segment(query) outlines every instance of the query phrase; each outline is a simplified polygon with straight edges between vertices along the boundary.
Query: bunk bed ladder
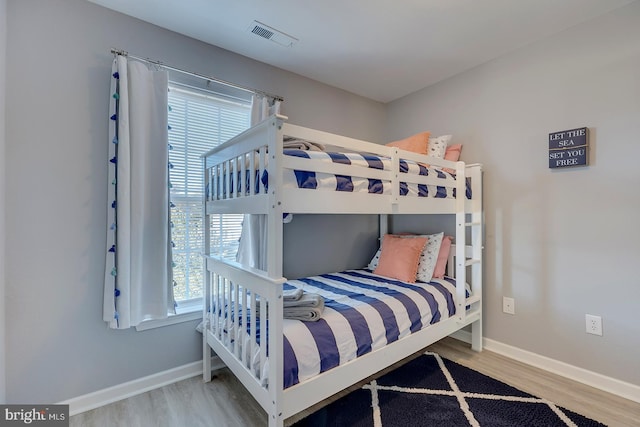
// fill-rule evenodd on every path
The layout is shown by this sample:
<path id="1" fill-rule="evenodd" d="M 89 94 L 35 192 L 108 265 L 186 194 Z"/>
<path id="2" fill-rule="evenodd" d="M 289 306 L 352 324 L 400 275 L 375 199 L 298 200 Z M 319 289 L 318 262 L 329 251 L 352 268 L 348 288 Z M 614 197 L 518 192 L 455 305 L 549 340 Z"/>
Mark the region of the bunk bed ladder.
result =
<path id="1" fill-rule="evenodd" d="M 456 169 L 456 175 L 465 179 L 458 179 L 456 183 L 456 250 L 455 256 L 456 282 L 456 311 L 459 321 L 464 322 L 471 316 L 475 316 L 479 318 L 472 323 L 472 348 L 479 352 L 482 347 L 482 314 L 481 310 L 482 286 L 482 200 L 480 181 L 481 165 L 469 165 L 465 167 L 464 163 L 459 162 Z M 470 201 L 466 199 L 466 177 L 471 179 L 471 190 L 473 197 Z M 465 283 L 469 283 L 471 287 L 471 295 L 467 296 L 466 292 Z M 470 266 L 470 276 L 468 281 L 466 272 Z M 467 247 L 467 239 L 468 235 L 471 239 Z"/>

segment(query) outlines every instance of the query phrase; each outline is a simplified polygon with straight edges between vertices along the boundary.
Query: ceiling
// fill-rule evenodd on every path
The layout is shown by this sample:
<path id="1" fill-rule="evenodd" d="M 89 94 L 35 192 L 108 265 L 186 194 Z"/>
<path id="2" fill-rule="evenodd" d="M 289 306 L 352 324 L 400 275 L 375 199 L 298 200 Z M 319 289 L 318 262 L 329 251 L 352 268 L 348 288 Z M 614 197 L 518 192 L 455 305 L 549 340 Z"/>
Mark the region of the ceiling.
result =
<path id="1" fill-rule="evenodd" d="M 202 41 L 380 102 L 389 102 L 421 89 L 526 45 L 637 0 L 327 0 L 323 1 L 289 0 L 88 0 L 95 3 Z M 254 19 L 298 39 L 291 47 L 285 47 L 251 33 L 248 29 Z"/>

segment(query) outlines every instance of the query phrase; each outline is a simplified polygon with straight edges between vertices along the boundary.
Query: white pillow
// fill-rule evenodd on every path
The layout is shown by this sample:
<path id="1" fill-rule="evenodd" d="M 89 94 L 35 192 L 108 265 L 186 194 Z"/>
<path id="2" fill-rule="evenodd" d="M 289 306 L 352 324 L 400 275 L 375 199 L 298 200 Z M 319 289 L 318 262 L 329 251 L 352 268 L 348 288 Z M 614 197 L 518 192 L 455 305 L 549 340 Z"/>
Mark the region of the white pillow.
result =
<path id="1" fill-rule="evenodd" d="M 452 135 L 445 135 L 437 137 L 430 137 L 428 141 L 427 151 L 427 155 L 443 159 L 445 155 L 447 147 L 452 138 Z"/>
<path id="2" fill-rule="evenodd" d="M 413 237 L 427 237 L 428 241 L 421 254 L 417 274 L 417 280 L 424 282 L 430 282 L 432 279 L 434 270 L 436 265 L 441 244 L 444 236 L 443 232 L 429 235 L 401 235 L 400 237 L 412 238 Z M 373 272 L 376 268 L 379 261 L 381 250 L 379 249 L 369 263 L 367 268 Z"/>
<path id="3" fill-rule="evenodd" d="M 367 267 L 369 270 L 373 271 L 376 269 L 379 262 L 380 257 L 381 253 L 381 248 L 379 248 L 369 263 Z"/>

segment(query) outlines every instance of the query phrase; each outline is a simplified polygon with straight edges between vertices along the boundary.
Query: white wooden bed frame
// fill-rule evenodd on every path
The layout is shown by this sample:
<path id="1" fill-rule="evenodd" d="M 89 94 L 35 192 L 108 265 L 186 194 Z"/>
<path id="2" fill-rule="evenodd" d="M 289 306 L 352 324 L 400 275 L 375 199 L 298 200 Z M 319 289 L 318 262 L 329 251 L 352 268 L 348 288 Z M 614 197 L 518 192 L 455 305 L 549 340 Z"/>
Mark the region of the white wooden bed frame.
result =
<path id="1" fill-rule="evenodd" d="M 473 350 L 482 350 L 482 165 L 448 161 L 285 123 L 286 117 L 276 115 L 269 118 L 205 154 L 203 158 L 205 183 L 210 183 L 205 199 L 205 292 L 203 342 L 203 375 L 205 381 L 211 381 L 211 353 L 212 349 L 237 377 L 268 414 L 270 427 L 282 426 L 285 419 L 376 373 L 466 326 L 471 325 Z M 268 349 L 283 349 L 282 285 L 286 280 L 283 276 L 283 214 L 288 213 L 365 214 L 380 214 L 380 237 L 388 231 L 387 214 L 455 214 L 456 234 L 448 265 L 448 275 L 456 278 L 456 314 L 388 345 L 291 387 L 283 388 L 283 354 L 275 351 L 267 355 L 265 338 L 256 344 L 255 315 L 248 320 L 240 314 L 240 307 L 255 306 L 256 296 L 269 304 L 260 304 L 260 318 L 269 320 Z M 391 171 L 358 168 L 358 176 L 386 180 L 392 183 L 391 195 L 349 193 L 292 188 L 284 188 L 281 169 L 286 168 L 354 176 L 354 168 L 344 165 L 283 155 L 283 135 L 291 136 L 333 146 L 344 147 L 345 151 L 365 152 L 392 158 Z M 249 268 L 211 254 L 209 215 L 222 213 L 267 214 L 268 253 L 266 271 Z M 453 169 L 457 176 L 457 199 L 442 199 L 400 196 L 400 181 L 437 185 L 433 178 L 398 173 L 400 158 Z M 255 184 L 255 174 L 246 171 L 268 170 L 268 194 L 261 183 Z M 460 196 L 465 194 L 465 177 L 471 177 L 472 199 Z M 239 173 L 243 182 L 231 191 L 230 181 Z M 473 295 L 466 299 L 464 286 L 468 281 Z M 260 337 L 266 337 L 266 322 L 261 322 Z M 227 187 L 224 191 L 215 192 L 221 182 Z M 259 354 L 259 362 L 251 361 L 251 354 Z M 245 189 L 248 183 L 250 195 L 238 190 Z M 248 323 L 251 331 L 250 337 L 245 330 Z M 226 317 L 228 309 L 234 315 Z"/>

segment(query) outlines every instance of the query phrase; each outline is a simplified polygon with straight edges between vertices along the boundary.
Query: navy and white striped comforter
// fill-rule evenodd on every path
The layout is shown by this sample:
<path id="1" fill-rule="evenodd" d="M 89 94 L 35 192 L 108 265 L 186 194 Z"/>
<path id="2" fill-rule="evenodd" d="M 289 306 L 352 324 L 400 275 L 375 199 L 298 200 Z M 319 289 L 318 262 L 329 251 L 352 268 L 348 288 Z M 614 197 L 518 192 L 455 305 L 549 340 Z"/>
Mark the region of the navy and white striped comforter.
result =
<path id="1" fill-rule="evenodd" d="M 287 281 L 284 289 L 301 288 L 306 292 L 320 293 L 325 299 L 325 308 L 322 318 L 316 322 L 306 322 L 285 319 L 283 328 L 284 334 L 284 384 L 286 388 L 382 347 L 421 329 L 455 314 L 455 282 L 451 279 L 435 279 L 429 283 L 416 282 L 412 284 L 375 275 L 367 270 L 351 270 L 343 272 Z"/>
<path id="2" fill-rule="evenodd" d="M 376 194 L 391 195 L 391 182 L 354 176 L 332 174 L 299 170 L 283 169 L 283 187 L 294 188 L 348 192 L 362 192 Z M 400 182 L 400 195 L 437 198 L 456 198 L 456 175 L 436 168 L 430 168 L 412 161 L 400 160 L 399 165 L 401 173 L 435 177 L 443 184 L 429 185 Z M 380 170 L 390 170 L 392 161 L 388 158 L 367 154 L 310 151 L 295 149 L 284 149 L 284 155 L 310 159 L 319 159 L 324 161 Z M 268 175 L 266 170 L 260 173 L 256 170 L 255 192 L 259 191 L 258 177 L 268 189 Z M 226 188 L 226 174 L 218 184 L 218 193 L 225 194 Z M 466 179 L 466 197 L 471 199 L 471 192 L 470 179 Z M 232 193 L 234 190 L 234 181 L 240 181 L 241 174 L 240 171 L 230 184 Z M 249 172 L 247 170 L 245 194 L 249 194 Z M 209 183 L 206 187 L 207 199 L 209 196 Z"/>
<path id="3" fill-rule="evenodd" d="M 343 175 L 338 175 L 297 170 L 285 170 L 283 178 L 285 186 L 310 189 L 351 192 L 365 192 L 375 194 L 391 194 L 391 184 L 382 180 Z M 418 163 L 400 159 L 400 172 L 403 173 L 434 177 L 441 181 L 442 185 L 429 185 L 400 182 L 400 196 L 410 196 L 440 198 L 456 198 L 456 179 L 455 175 L 436 168 L 430 168 Z M 330 162 L 382 170 L 391 170 L 391 159 L 370 154 L 309 151 L 294 149 L 284 149 L 284 155 L 310 159 L 318 159 Z M 471 198 L 470 182 L 467 178 L 466 187 L 466 197 Z"/>

